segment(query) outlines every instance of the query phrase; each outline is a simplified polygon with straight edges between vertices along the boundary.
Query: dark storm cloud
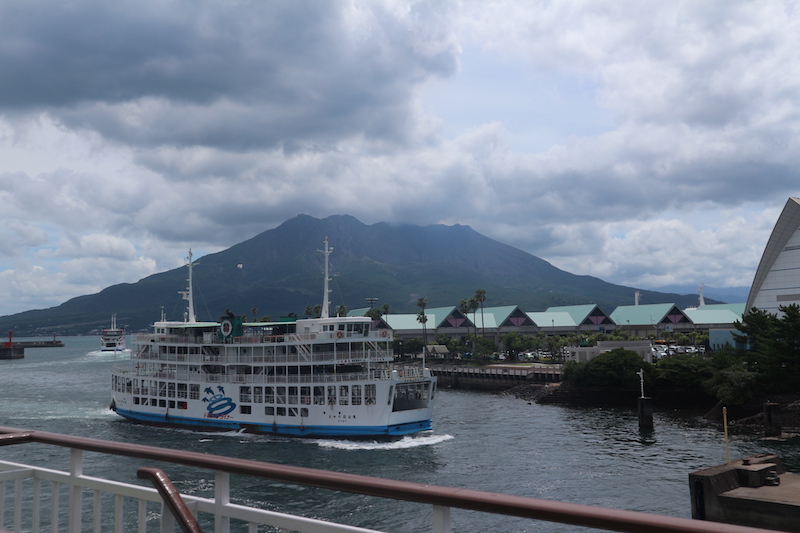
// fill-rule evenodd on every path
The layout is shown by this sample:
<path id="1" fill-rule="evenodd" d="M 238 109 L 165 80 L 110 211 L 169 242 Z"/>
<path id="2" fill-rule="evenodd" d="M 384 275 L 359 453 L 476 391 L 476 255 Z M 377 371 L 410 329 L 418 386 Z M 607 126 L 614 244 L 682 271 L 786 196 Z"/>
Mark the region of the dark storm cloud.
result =
<path id="1" fill-rule="evenodd" d="M 406 141 L 412 88 L 424 78 L 454 72 L 456 50 L 449 45 L 427 46 L 415 39 L 416 23 L 436 25 L 435 12 L 397 18 L 377 4 L 358 6 L 337 2 L 91 2 L 54 3 L 39 1 L 0 4 L 0 29 L 5 44 L 0 51 L 0 112 L 8 116 L 46 110 L 69 128 L 93 130 L 110 139 L 140 146 L 215 146 L 233 150 L 247 150 L 268 146 L 302 144 L 355 135 Z"/>

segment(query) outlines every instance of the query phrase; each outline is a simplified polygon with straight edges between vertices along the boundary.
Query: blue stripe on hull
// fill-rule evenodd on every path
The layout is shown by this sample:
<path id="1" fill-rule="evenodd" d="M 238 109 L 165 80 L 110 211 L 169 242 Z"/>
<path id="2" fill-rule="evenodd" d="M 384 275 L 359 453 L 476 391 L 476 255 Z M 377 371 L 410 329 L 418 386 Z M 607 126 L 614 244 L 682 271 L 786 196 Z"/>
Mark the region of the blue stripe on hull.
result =
<path id="1" fill-rule="evenodd" d="M 430 419 L 388 426 L 306 426 L 275 424 L 258 424 L 212 419 L 202 419 L 135 412 L 117 408 L 116 413 L 125 418 L 134 421 L 147 424 L 187 428 L 192 429 L 223 431 L 235 431 L 244 430 L 250 433 L 273 434 L 278 435 L 304 437 L 363 437 L 386 436 L 402 436 L 432 429 Z"/>

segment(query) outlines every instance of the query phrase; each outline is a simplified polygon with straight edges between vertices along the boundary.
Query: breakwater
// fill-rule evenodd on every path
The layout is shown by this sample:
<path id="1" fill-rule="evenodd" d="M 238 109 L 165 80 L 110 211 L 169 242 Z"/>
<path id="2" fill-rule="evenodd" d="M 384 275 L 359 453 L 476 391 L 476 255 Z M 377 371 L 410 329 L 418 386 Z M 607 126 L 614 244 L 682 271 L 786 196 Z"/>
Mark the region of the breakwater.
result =
<path id="1" fill-rule="evenodd" d="M 18 341 L 10 341 L 5 342 L 0 345 L 0 359 L 20 359 L 24 357 L 24 350 L 27 348 L 41 348 L 64 347 L 64 342 L 54 339 L 52 340 Z"/>

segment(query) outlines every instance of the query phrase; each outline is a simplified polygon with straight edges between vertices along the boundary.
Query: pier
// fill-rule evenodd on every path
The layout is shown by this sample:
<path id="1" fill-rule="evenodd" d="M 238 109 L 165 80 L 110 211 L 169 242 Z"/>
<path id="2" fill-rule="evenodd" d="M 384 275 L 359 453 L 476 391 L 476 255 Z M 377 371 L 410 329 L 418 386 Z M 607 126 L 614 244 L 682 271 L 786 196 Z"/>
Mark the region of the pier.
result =
<path id="1" fill-rule="evenodd" d="M 759 454 L 691 473 L 689 479 L 692 508 L 692 515 L 694 519 L 795 532 L 800 532 L 800 474 L 786 472 L 781 459 L 773 454 Z"/>
<path id="2" fill-rule="evenodd" d="M 505 365 L 472 366 L 448 365 L 431 365 L 429 368 L 432 374 L 437 377 L 440 386 L 484 390 L 501 390 L 508 389 L 517 385 L 533 383 L 556 383 L 561 381 L 561 365 Z"/>

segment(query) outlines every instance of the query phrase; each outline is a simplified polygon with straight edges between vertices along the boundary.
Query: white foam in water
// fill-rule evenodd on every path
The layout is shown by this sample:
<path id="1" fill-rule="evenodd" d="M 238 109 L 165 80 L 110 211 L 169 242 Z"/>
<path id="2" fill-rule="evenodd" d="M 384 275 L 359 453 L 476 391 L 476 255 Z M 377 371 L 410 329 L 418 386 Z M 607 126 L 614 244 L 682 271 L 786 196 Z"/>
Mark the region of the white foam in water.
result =
<path id="1" fill-rule="evenodd" d="M 452 435 L 430 435 L 426 436 L 414 437 L 407 436 L 395 441 L 362 441 L 340 440 L 329 439 L 315 441 L 320 447 L 331 448 L 343 450 L 392 450 L 405 449 L 438 444 L 454 438 Z"/>
<path id="2" fill-rule="evenodd" d="M 80 359 L 85 361 L 88 358 L 93 361 L 102 360 L 112 360 L 116 359 L 121 360 L 125 360 L 130 359 L 131 353 L 131 349 L 127 349 L 115 352 L 98 350 L 88 352 Z"/>

